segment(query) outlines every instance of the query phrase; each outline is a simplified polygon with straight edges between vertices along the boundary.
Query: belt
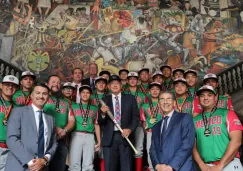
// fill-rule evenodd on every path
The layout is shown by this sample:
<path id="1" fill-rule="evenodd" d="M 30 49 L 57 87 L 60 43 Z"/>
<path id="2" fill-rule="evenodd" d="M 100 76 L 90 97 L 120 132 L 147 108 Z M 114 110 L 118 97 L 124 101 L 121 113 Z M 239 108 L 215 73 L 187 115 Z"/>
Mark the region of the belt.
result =
<path id="1" fill-rule="evenodd" d="M 218 165 L 220 161 L 215 161 L 211 162 L 207 162 L 206 164 L 209 164 Z"/>
<path id="2" fill-rule="evenodd" d="M 74 132 L 77 132 L 87 134 L 94 134 L 92 132 L 82 131 L 77 130 Z"/>
<path id="3" fill-rule="evenodd" d="M 0 148 L 8 148 L 7 144 L 5 143 L 0 143 Z"/>
<path id="4" fill-rule="evenodd" d="M 208 162 L 205 164 L 209 164 L 218 165 L 220 161 L 220 160 L 218 161 Z M 237 158 L 239 157 L 234 157 Z M 232 161 L 235 159 L 231 160 Z"/>
<path id="5" fill-rule="evenodd" d="M 146 131 L 151 133 L 152 131 L 152 129 L 147 129 Z"/>

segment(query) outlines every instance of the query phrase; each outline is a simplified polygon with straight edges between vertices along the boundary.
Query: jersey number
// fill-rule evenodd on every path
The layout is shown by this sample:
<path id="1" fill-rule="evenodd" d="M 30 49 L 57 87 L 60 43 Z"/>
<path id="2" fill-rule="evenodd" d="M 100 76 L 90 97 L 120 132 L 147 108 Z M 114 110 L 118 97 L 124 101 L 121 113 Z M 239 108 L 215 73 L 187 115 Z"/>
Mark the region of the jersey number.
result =
<path id="1" fill-rule="evenodd" d="M 219 126 L 215 127 L 213 127 L 212 130 L 213 130 L 212 134 L 215 135 L 221 135 L 221 127 Z"/>

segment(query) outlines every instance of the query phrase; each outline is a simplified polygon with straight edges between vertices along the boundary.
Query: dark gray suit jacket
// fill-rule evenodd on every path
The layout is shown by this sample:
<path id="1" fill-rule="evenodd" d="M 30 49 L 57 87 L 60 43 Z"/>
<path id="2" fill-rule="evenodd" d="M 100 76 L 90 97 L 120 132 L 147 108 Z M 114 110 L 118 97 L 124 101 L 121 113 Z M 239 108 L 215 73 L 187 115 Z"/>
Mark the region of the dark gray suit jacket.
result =
<path id="1" fill-rule="evenodd" d="M 37 157 L 38 145 L 38 136 L 36 122 L 32 106 L 25 106 L 23 107 L 14 108 L 11 113 L 10 116 L 7 127 L 7 144 L 10 151 L 7 160 L 5 171 L 29 171 L 27 164 L 28 162 Z M 57 145 L 55 131 L 55 124 L 54 119 L 51 115 L 44 114 L 43 120 L 44 118 L 48 126 L 48 135 L 46 143 L 46 150 L 45 154 L 49 154 L 53 157 L 56 150 Z"/>

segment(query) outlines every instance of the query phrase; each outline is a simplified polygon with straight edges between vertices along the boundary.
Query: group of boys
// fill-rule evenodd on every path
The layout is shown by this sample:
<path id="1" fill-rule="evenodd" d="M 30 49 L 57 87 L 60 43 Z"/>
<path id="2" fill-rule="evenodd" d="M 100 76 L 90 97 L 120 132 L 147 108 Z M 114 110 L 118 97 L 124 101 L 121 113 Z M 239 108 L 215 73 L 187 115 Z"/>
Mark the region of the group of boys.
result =
<path id="1" fill-rule="evenodd" d="M 169 91 L 173 92 L 175 98 L 174 109 L 179 112 L 187 113 L 193 117 L 196 131 L 196 136 L 195 147 L 193 151 L 194 159 L 202 170 L 210 166 L 205 164 L 217 165 L 223 158 L 226 163 L 227 157 L 224 158 L 226 152 L 230 153 L 228 148 L 231 141 L 236 136 L 230 134 L 236 130 L 242 130 L 242 126 L 238 118 L 234 112 L 230 96 L 226 95 L 221 95 L 218 90 L 219 84 L 218 77 L 214 74 L 206 74 L 203 79 L 203 85 L 201 88 L 197 87 L 198 83 L 198 72 L 192 69 L 184 70 L 180 68 L 173 69 L 168 65 L 162 65 L 160 70 L 152 74 L 148 68 L 143 68 L 136 72 L 130 72 L 126 69 L 122 69 L 118 72 L 121 79 L 123 93 L 134 95 L 136 99 L 138 109 L 140 112 L 140 121 L 138 126 L 135 131 L 135 147 L 139 153 L 134 155 L 135 161 L 135 171 L 143 171 L 143 161 L 144 141 L 146 141 L 147 161 L 149 165 L 148 170 L 153 171 L 154 169 L 151 162 L 149 151 L 151 145 L 152 127 L 163 118 L 163 113 L 159 106 L 159 96 L 162 91 Z M 69 151 L 69 169 L 72 171 L 81 170 L 85 171 L 92 170 L 95 151 L 99 153 L 101 171 L 105 170 L 104 162 L 101 145 L 102 129 L 99 125 L 97 119 L 100 106 L 100 99 L 111 93 L 109 87 L 109 79 L 112 74 L 108 71 L 101 71 L 94 81 L 95 88 L 92 88 L 88 85 L 81 85 L 78 90 L 72 82 L 65 82 L 61 88 L 61 80 L 58 76 L 54 75 L 49 76 L 46 84 L 49 88 L 51 93 L 49 99 L 44 108 L 45 112 L 51 115 L 55 118 L 56 128 L 56 134 L 58 145 L 55 155 L 50 163 L 49 167 L 51 171 L 64 171 L 66 166 L 66 159 Z M 0 138 L 1 160 L 4 164 L 8 155 L 2 152 L 7 150 L 6 139 L 6 128 L 8 119 L 12 108 L 31 105 L 30 95 L 36 77 L 31 71 L 24 71 L 20 78 L 20 88 L 18 91 L 19 81 L 15 76 L 9 75 L 4 77 L 0 86 L 2 90 L 2 94 L 0 98 Z M 211 109 L 207 108 L 207 100 L 212 97 L 215 97 Z M 73 99 L 74 95 L 80 97 L 80 104 Z M 80 68 L 74 68 L 73 74 L 77 71 L 83 73 Z M 60 99 L 58 93 L 61 89 L 62 95 Z M 235 158 L 239 157 L 237 152 L 234 153 Z M 5 167 L 4 166 L 0 165 L 0 169 Z M 69 136 L 71 140 L 67 142 Z M 68 133 L 72 133 L 70 137 Z"/>

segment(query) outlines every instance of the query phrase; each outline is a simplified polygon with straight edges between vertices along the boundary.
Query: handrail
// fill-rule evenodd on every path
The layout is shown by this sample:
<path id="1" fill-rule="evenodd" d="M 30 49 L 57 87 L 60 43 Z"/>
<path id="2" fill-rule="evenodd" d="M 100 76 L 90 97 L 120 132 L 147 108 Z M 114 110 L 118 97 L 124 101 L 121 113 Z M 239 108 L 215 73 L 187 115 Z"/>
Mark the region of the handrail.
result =
<path id="1" fill-rule="evenodd" d="M 243 89 L 243 61 L 240 62 L 218 73 L 217 72 L 217 76 L 219 80 L 219 90 L 221 94 L 231 94 L 237 92 L 242 89 Z"/>
<path id="2" fill-rule="evenodd" d="M 2 81 L 3 77 L 7 75 L 13 75 L 17 77 L 18 78 L 19 78 L 22 72 L 22 70 L 21 70 L 9 63 L 1 59 L 0 60 L 0 81 Z"/>

